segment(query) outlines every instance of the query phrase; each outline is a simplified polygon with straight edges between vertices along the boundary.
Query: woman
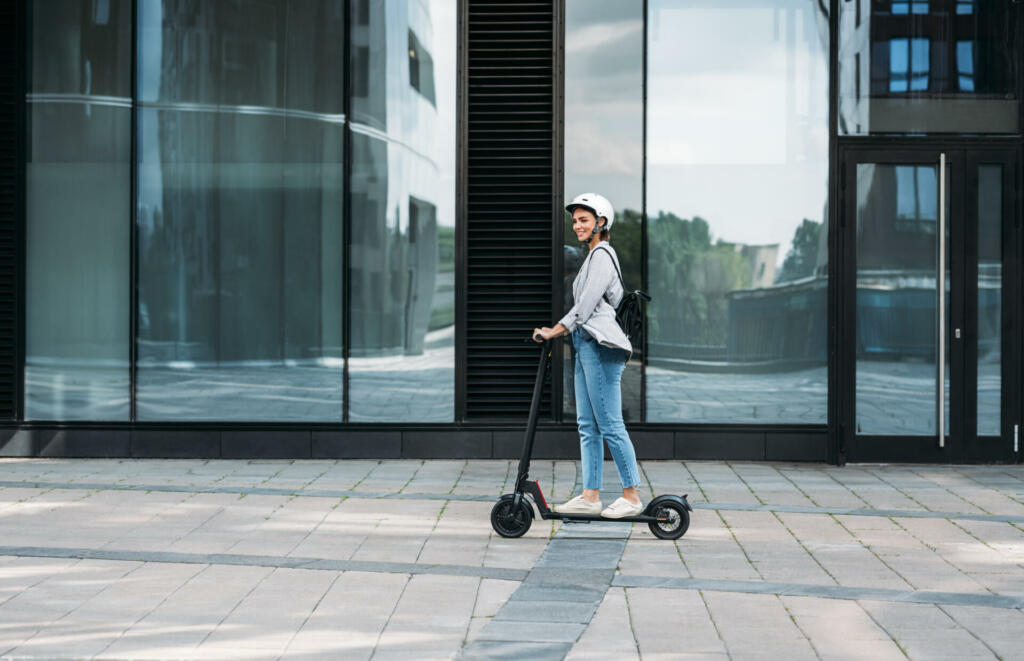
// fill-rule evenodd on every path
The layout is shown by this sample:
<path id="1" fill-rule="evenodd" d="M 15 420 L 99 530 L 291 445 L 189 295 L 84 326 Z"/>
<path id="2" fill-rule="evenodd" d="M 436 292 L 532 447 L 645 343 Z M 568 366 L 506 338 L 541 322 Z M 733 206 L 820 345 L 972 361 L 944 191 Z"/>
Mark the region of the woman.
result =
<path id="1" fill-rule="evenodd" d="M 589 251 L 573 283 L 574 306 L 554 327 L 534 329 L 533 337 L 540 336 L 546 340 L 571 333 L 576 352 L 575 392 L 584 484 L 582 494 L 554 508 L 558 513 L 595 514 L 610 518 L 639 515 L 644 510 L 637 491 L 640 479 L 634 448 L 624 425 L 621 404 L 621 375 L 633 348 L 615 318 L 615 308 L 624 294 L 618 274 L 618 260 L 608 241 L 614 215 L 612 205 L 603 196 L 587 193 L 576 197 L 565 209 L 572 214 L 574 231 L 579 241 L 588 245 Z M 602 438 L 607 442 L 623 488 L 623 495 L 603 510 L 599 492 L 602 480 L 603 448 Z"/>

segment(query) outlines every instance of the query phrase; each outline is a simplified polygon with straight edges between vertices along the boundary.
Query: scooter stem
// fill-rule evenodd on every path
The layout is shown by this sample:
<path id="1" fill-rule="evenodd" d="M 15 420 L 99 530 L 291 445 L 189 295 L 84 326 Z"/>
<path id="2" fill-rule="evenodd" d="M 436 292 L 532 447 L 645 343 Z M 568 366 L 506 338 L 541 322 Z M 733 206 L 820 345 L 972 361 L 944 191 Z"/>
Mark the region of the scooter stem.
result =
<path id="1" fill-rule="evenodd" d="M 533 391 L 528 420 L 516 483 L 516 492 L 522 491 L 522 484 L 528 477 L 529 470 L 533 447 L 536 428 L 538 420 L 541 395 L 544 381 L 546 367 L 551 357 L 552 351 L 552 340 L 544 340 Z"/>

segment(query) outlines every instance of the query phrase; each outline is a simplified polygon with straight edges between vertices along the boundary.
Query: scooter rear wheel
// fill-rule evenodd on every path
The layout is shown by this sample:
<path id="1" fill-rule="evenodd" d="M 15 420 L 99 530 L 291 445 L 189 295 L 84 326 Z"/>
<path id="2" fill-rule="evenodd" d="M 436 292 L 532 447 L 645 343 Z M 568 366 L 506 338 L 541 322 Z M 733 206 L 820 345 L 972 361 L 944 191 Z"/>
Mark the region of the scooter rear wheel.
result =
<path id="1" fill-rule="evenodd" d="M 490 518 L 493 529 L 500 535 L 507 538 L 518 538 L 528 531 L 532 523 L 533 513 L 529 504 L 525 498 L 520 498 L 518 508 L 515 504 L 515 495 L 507 494 L 500 497 L 498 501 L 492 508 Z"/>
<path id="2" fill-rule="evenodd" d="M 655 536 L 661 539 L 674 540 L 683 536 L 689 527 L 690 517 L 686 507 L 672 500 L 667 500 L 656 504 L 652 515 L 665 521 L 655 521 L 649 522 L 649 529 Z"/>

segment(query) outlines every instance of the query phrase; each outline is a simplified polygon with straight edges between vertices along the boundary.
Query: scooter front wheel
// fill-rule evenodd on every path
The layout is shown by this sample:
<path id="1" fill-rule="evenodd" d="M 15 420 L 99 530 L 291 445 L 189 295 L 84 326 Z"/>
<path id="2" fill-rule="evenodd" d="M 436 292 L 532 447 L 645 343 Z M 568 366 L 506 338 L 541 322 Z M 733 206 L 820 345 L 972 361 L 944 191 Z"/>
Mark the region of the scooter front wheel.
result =
<path id="1" fill-rule="evenodd" d="M 518 538 L 527 532 L 532 524 L 533 514 L 531 507 L 525 498 L 521 498 L 517 507 L 515 503 L 515 495 L 507 494 L 500 497 L 498 501 L 492 508 L 490 518 L 493 529 L 500 535 L 507 538 Z"/>

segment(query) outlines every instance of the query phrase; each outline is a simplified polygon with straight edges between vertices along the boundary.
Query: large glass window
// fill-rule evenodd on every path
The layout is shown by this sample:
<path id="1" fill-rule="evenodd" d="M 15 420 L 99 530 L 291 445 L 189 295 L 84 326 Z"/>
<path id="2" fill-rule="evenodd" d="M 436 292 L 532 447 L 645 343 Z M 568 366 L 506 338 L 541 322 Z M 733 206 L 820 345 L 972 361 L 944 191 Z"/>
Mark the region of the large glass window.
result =
<path id="1" fill-rule="evenodd" d="M 647 228 L 650 305 L 646 384 L 648 422 L 825 423 L 827 419 L 826 313 L 827 309 L 828 29 L 827 3 L 804 0 L 779 0 L 723 6 L 679 0 L 650 0 L 647 51 Z"/>
<path id="2" fill-rule="evenodd" d="M 78 0 L 48 0 L 29 3 L 31 22 L 27 109 L 28 127 L 26 178 L 27 241 L 26 298 L 25 417 L 31 419 L 128 420 L 130 412 L 129 334 L 130 321 L 131 1 L 82 2 Z"/>
<path id="3" fill-rule="evenodd" d="M 352 3 L 352 66 L 351 299 L 349 379 L 349 419 L 353 421 L 452 421 L 454 417 L 454 361 L 455 93 L 456 3 L 446 0 L 357 0 Z"/>
<path id="4" fill-rule="evenodd" d="M 140 0 L 138 75 L 138 340 L 137 415 L 140 420 L 341 420 L 342 413 L 342 263 L 345 21 L 342 3 L 325 0 L 267 0 L 247 3 Z"/>
<path id="5" fill-rule="evenodd" d="M 642 254 L 643 41 L 643 0 L 567 0 L 565 20 L 565 125 L 564 196 L 567 201 L 586 191 L 604 195 L 614 205 L 616 215 L 609 240 L 618 255 L 627 287 L 641 288 Z M 623 414 L 626 421 L 640 421 L 641 411 L 642 347 L 638 337 L 634 342 L 634 353 L 623 374 Z M 563 254 L 564 310 L 572 306 L 572 283 L 587 251 L 571 230 L 571 217 L 566 213 Z M 564 411 L 569 419 L 575 418 L 574 359 L 571 342 L 566 342 L 563 373 Z"/>
<path id="6" fill-rule="evenodd" d="M 1016 45 L 1017 4 L 1009 0 L 978 2 L 959 0 L 939 0 L 904 2 L 885 0 L 848 0 L 840 2 L 839 85 L 839 133 L 857 135 L 880 133 L 1017 133 L 1019 122 Z"/>

